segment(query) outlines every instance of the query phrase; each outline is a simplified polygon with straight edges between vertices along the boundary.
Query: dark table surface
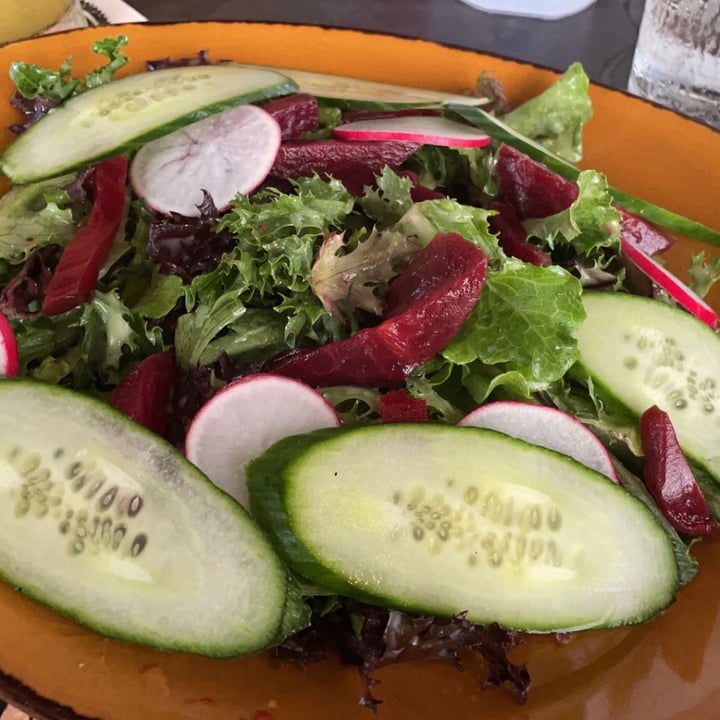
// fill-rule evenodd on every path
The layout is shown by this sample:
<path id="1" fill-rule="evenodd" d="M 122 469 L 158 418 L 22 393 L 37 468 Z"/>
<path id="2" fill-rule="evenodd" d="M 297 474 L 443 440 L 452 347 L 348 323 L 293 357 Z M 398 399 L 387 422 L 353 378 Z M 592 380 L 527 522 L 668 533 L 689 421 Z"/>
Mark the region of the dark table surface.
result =
<path id="1" fill-rule="evenodd" d="M 166 22 L 182 20 L 243 20 L 325 25 L 390 33 L 494 53 L 563 70 L 575 60 L 582 62 L 592 81 L 625 89 L 644 0 L 599 0 L 587 10 L 570 17 L 552 21 L 531 19 L 479 11 L 456 0 L 128 0 L 151 21 Z"/>

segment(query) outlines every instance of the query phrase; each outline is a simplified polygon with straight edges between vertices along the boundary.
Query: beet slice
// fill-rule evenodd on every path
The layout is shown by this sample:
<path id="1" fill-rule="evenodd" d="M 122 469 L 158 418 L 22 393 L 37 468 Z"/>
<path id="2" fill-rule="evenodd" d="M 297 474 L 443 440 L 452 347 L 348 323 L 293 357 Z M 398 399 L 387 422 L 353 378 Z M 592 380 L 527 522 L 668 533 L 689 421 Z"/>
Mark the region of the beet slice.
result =
<path id="1" fill-rule="evenodd" d="M 421 398 L 413 398 L 405 389 L 399 389 L 386 392 L 380 397 L 379 408 L 381 423 L 416 422 L 428 422 L 428 416 L 427 402 Z"/>
<path id="2" fill-rule="evenodd" d="M 497 154 L 496 170 L 499 193 L 503 199 L 514 207 L 520 219 L 541 218 L 563 211 L 577 198 L 579 192 L 576 184 L 564 178 L 518 150 L 508 145 L 501 145 Z M 650 256 L 667 250 L 672 244 L 674 240 L 638 216 L 617 208 L 621 214 L 621 238 L 631 242 Z"/>
<path id="3" fill-rule="evenodd" d="M 489 226 L 491 231 L 498 236 L 499 245 L 508 256 L 516 258 L 528 263 L 540 266 L 545 266 L 551 263 L 551 256 L 540 248 L 527 240 L 527 234 L 523 225 L 517 215 L 513 206 L 507 203 L 493 202 L 489 207 L 498 213 L 489 217 Z"/>
<path id="4" fill-rule="evenodd" d="M 354 385 L 362 387 L 391 387 L 402 382 L 414 368 L 428 361 L 451 341 L 471 312 L 484 285 L 488 259 L 483 251 L 458 234 L 439 234 L 417 254 L 406 270 L 390 287 L 385 320 L 379 326 L 361 330 L 350 338 L 308 350 L 300 350 L 281 359 L 271 371 L 299 379 L 313 386 Z"/>
<path id="5" fill-rule="evenodd" d="M 419 149 L 420 143 L 407 143 L 388 141 L 367 141 L 347 142 L 339 140 L 291 140 L 281 144 L 270 175 L 279 178 L 294 178 L 310 176 L 315 173 L 339 177 L 343 173 L 347 174 L 349 168 L 363 168 L 371 174 L 379 173 L 385 166 L 396 167 L 400 165 Z"/>
<path id="6" fill-rule="evenodd" d="M 640 429 L 643 451 L 645 455 L 644 480 L 666 518 L 678 532 L 693 536 L 715 536 L 720 534 L 720 526 L 712 517 L 706 501 L 680 446 L 669 415 L 657 406 L 652 406 L 643 413 L 640 420 Z"/>
<path id="7" fill-rule="evenodd" d="M 317 99 L 312 95 L 305 93 L 296 93 L 291 95 L 270 100 L 262 105 L 261 107 L 276 120 L 281 130 L 281 137 L 283 141 L 297 138 L 304 133 L 315 129 L 319 123 L 319 109 Z"/>
<path id="8" fill-rule="evenodd" d="M 621 231 L 622 239 L 631 243 L 648 255 L 653 256 L 662 253 L 670 248 L 674 242 L 674 238 L 662 232 L 638 216 L 619 208 L 622 217 L 621 224 Z"/>
<path id="9" fill-rule="evenodd" d="M 164 351 L 149 356 L 141 361 L 120 383 L 110 394 L 110 404 L 133 420 L 159 435 L 164 435 L 169 423 L 169 408 L 170 396 L 176 372 L 175 355 L 170 351 Z"/>

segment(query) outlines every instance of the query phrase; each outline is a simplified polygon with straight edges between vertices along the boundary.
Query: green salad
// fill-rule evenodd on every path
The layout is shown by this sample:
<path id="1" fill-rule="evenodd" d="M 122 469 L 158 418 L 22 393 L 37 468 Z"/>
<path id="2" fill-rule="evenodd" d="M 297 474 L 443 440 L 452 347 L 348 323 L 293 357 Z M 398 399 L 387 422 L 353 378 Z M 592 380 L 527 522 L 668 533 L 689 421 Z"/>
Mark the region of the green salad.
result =
<path id="1" fill-rule="evenodd" d="M 464 97 L 373 100 L 380 87 L 336 77 L 337 96 L 328 96 L 328 77 L 214 61 L 208 55 L 148 62 L 148 72 L 120 77 L 127 37 L 95 43 L 99 69 L 77 78 L 69 60 L 56 70 L 14 62 L 16 138 L 0 156 L 0 169 L 14 185 L 0 200 L 0 376 L 0 407 L 19 419 L 0 444 L 0 578 L 108 636 L 170 649 L 227 657 L 265 649 L 304 662 L 336 650 L 359 666 L 366 684 L 361 703 L 376 708 L 371 673 L 392 661 L 455 658 L 466 649 L 482 653 L 489 665 L 489 684 L 507 684 L 523 702 L 529 689 L 529 671 L 509 658 L 523 632 L 562 633 L 649 621 L 667 608 L 698 568 L 690 546 L 720 533 L 720 445 L 715 393 L 720 377 L 717 313 L 703 298 L 720 275 L 720 260 L 710 252 L 693 257 L 688 286 L 658 260 L 679 233 L 719 246 L 720 233 L 609 186 L 601 170 L 580 170 L 584 126 L 592 116 L 587 76 L 576 63 L 542 94 L 511 109 L 499 83 L 483 74 Z"/>

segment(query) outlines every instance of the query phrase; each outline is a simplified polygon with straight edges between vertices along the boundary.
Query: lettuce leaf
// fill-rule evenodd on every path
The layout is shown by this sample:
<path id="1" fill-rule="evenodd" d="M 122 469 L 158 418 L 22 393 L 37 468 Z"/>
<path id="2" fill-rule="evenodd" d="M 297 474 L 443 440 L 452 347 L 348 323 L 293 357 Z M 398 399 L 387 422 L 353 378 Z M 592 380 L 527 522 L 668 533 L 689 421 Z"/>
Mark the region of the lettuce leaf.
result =
<path id="1" fill-rule="evenodd" d="M 310 283 L 314 293 L 328 312 L 343 322 L 347 321 L 346 313 L 351 314 L 360 309 L 379 316 L 383 313 L 384 298 L 390 283 L 407 265 L 419 249 L 418 245 L 404 234 L 390 230 L 378 231 L 374 228 L 368 237 L 360 240 L 353 248 L 346 245 L 343 233 L 334 233 L 326 236 L 312 269 Z"/>
<path id="2" fill-rule="evenodd" d="M 608 190 L 605 176 L 598 172 L 587 170 L 580 173 L 577 180 L 579 191 L 578 197 L 568 208 L 554 215 L 538 219 L 526 220 L 524 224 L 528 235 L 543 240 L 552 251 L 562 245 L 568 246 L 590 265 L 595 261 L 602 259 L 605 249 L 611 249 L 615 255 L 620 249 L 620 227 L 621 215 L 613 206 L 613 202 Z"/>
<path id="3" fill-rule="evenodd" d="M 420 245 L 424 247 L 439 233 L 455 233 L 459 234 L 482 249 L 486 254 L 490 263 L 496 266 L 505 261 L 505 256 L 498 243 L 496 236 L 492 234 L 489 228 L 488 219 L 493 212 L 481 208 L 465 205 L 451 199 L 431 200 L 415 203 L 392 228 L 417 240 Z"/>
<path id="4" fill-rule="evenodd" d="M 105 293 L 96 291 L 89 302 L 69 312 L 53 317 L 41 315 L 12 322 L 20 354 L 22 374 L 42 381 L 65 385 L 96 395 L 102 395 L 105 389 L 116 384 L 124 372 L 137 361 L 163 347 L 160 328 L 150 328 L 139 312 L 130 309 L 124 304 L 116 290 Z"/>
<path id="5" fill-rule="evenodd" d="M 556 266 L 540 267 L 509 259 L 501 270 L 489 273 L 481 296 L 470 317 L 456 337 L 442 353 L 444 357 L 455 364 L 466 365 L 478 360 L 487 365 L 499 366 L 502 372 L 519 373 L 530 391 L 540 390 L 563 376 L 579 357 L 575 332 L 585 317 L 581 299 L 582 289 L 579 281 L 566 271 Z M 515 386 L 522 385 L 514 374 L 510 378 Z"/>
<path id="6" fill-rule="evenodd" d="M 502 118 L 505 123 L 518 132 L 538 142 L 551 152 L 572 163 L 578 162 L 582 157 L 582 134 L 584 125 L 592 117 L 592 107 L 588 92 L 589 80 L 581 64 L 574 62 L 557 81 L 542 93 L 520 105 Z"/>
<path id="7" fill-rule="evenodd" d="M 73 179 L 74 175 L 70 174 L 62 177 L 28 185 L 14 187 L 0 198 L 0 258 L 12 264 L 19 264 L 25 261 L 32 250 L 38 247 L 54 243 L 64 245 L 70 240 L 76 229 L 71 209 L 59 205 L 56 199 L 59 195 L 57 191 Z"/>
<path id="8" fill-rule="evenodd" d="M 386 166 L 380 175 L 376 176 L 376 189 L 367 185 L 359 203 L 364 212 L 381 227 L 388 227 L 397 222 L 412 205 L 413 201 L 411 196 L 412 182 L 407 178 L 398 175 Z"/>
<path id="9" fill-rule="evenodd" d="M 119 35 L 115 39 L 107 38 L 93 42 L 92 49 L 94 53 L 107 59 L 107 63 L 91 71 L 83 78 L 73 78 L 72 73 L 72 61 L 68 57 L 58 69 L 44 68 L 32 63 L 22 62 L 13 62 L 10 67 L 10 76 L 23 98 L 32 99 L 42 96 L 55 103 L 59 104 L 71 96 L 85 90 L 111 81 L 117 71 L 127 63 L 128 59 L 119 49 L 128 43 L 127 36 Z"/>

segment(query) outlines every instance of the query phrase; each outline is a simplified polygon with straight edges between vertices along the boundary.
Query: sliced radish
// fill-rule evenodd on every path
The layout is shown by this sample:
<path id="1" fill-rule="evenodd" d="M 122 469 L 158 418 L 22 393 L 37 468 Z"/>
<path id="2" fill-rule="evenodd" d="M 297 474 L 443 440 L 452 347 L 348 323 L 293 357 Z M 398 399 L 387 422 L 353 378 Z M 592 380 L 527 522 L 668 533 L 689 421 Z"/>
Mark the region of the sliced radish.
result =
<path id="1" fill-rule="evenodd" d="M 198 205 L 204 200 L 203 189 L 209 193 L 218 209 L 226 209 L 235 194 L 250 192 L 263 182 L 272 167 L 281 142 L 281 130 L 277 121 L 268 113 L 255 105 L 243 105 L 206 118 L 148 143 L 139 150 L 131 164 L 130 177 L 136 194 L 145 199 L 149 206 L 163 214 L 178 213 L 185 216 L 199 217 Z"/>
<path id="2" fill-rule="evenodd" d="M 490 137 L 474 128 L 440 116 L 417 115 L 413 116 L 404 115 L 398 116 L 356 121 L 341 125 L 333 129 L 333 136 L 346 140 L 393 140 L 405 142 L 420 142 L 424 144 L 452 147 L 486 147 L 490 142 Z"/>
<path id="3" fill-rule="evenodd" d="M 492 429 L 536 445 L 548 448 L 567 455 L 581 463 L 605 475 L 617 483 L 618 478 L 609 454 L 598 438 L 578 420 L 566 413 L 557 409 L 528 403 L 509 401 L 498 401 L 481 406 L 464 417 L 457 425 L 480 427 Z"/>
<path id="4" fill-rule="evenodd" d="M 0 312 L 0 377 L 9 377 L 17 375 L 19 368 L 19 357 L 16 339 L 10 323 L 4 315 Z"/>
<path id="5" fill-rule="evenodd" d="M 621 242 L 621 248 L 624 255 L 654 283 L 664 290 L 680 305 L 700 320 L 704 322 L 714 329 L 718 327 L 718 316 L 715 310 L 690 288 L 663 266 L 630 241 L 623 238 Z"/>
<path id="6" fill-rule="evenodd" d="M 270 374 L 257 374 L 246 377 L 227 386 L 214 395 L 199 411 L 191 423 L 185 442 L 185 456 L 204 472 L 214 484 L 226 492 L 247 508 L 248 498 L 245 476 L 245 468 L 248 462 L 258 456 L 274 443 L 286 437 L 318 429 L 339 426 L 340 420 L 335 410 L 319 393 L 297 380 Z"/>

